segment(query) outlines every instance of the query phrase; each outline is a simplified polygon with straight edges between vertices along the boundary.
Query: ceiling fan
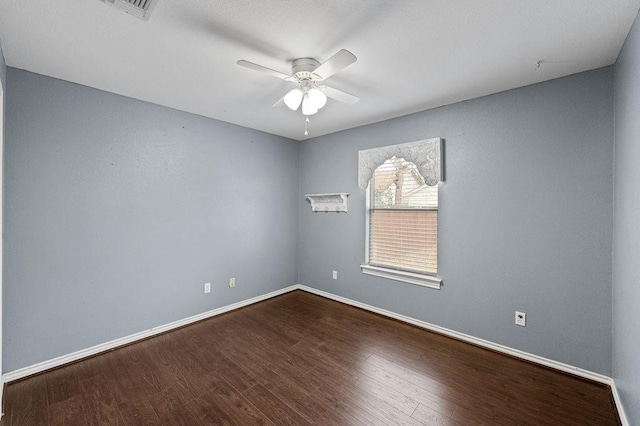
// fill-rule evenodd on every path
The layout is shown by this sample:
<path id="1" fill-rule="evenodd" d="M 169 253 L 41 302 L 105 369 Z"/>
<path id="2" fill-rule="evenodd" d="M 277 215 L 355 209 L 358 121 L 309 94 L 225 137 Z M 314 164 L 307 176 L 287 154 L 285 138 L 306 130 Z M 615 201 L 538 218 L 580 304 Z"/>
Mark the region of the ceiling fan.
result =
<path id="1" fill-rule="evenodd" d="M 247 68 L 265 73 L 284 80 L 296 83 L 299 86 L 291 90 L 272 105 L 275 107 L 285 105 L 292 110 L 297 110 L 301 106 L 302 115 L 309 116 L 315 114 L 324 106 L 329 98 L 351 105 L 356 103 L 360 98 L 348 93 L 319 83 L 355 62 L 358 58 L 349 51 L 342 49 L 321 65 L 317 60 L 310 58 L 300 58 L 292 61 L 292 76 L 245 60 L 238 60 L 237 64 Z"/>

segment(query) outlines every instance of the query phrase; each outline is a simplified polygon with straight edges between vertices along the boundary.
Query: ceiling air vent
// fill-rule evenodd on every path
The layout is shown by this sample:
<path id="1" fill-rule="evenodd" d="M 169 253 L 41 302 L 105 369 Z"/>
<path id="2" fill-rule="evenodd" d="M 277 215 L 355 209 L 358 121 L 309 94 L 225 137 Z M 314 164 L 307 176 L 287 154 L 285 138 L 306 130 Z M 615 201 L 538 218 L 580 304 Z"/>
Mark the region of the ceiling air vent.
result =
<path id="1" fill-rule="evenodd" d="M 100 0 L 103 2 L 136 17 L 146 21 L 148 20 L 157 0 Z"/>

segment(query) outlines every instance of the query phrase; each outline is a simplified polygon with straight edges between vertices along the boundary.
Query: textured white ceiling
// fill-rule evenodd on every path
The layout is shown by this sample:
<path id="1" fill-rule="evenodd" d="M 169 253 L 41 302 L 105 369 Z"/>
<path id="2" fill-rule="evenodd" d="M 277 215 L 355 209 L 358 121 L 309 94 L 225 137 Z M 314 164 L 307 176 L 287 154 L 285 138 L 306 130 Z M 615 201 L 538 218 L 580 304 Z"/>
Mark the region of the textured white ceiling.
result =
<path id="1" fill-rule="evenodd" d="M 292 59 L 310 56 L 322 62 L 344 47 L 355 54 L 359 61 L 327 80 L 328 85 L 360 96 L 360 102 L 351 106 L 332 101 L 311 118 L 309 138 L 447 104 L 613 64 L 640 6 L 640 0 L 317 0 L 159 0 L 148 23 L 130 16 L 97 0 L 40 0 L 32 1 L 0 0 L 0 35 L 7 65 L 299 140 L 303 140 L 304 120 L 300 112 L 271 107 L 293 84 L 236 65 L 236 60 L 245 59 L 289 74 Z"/>

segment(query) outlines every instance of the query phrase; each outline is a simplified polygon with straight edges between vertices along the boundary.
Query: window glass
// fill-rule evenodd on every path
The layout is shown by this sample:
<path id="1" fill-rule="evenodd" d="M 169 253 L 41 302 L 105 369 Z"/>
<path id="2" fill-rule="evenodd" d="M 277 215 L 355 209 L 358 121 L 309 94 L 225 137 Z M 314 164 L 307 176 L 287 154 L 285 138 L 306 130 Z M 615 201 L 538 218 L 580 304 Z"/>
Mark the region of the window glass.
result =
<path id="1" fill-rule="evenodd" d="M 437 275 L 437 253 L 438 187 L 426 185 L 415 164 L 402 158 L 392 157 L 376 169 L 370 184 L 369 211 L 369 238 L 368 257 L 370 265 L 379 266 L 433 275 Z"/>

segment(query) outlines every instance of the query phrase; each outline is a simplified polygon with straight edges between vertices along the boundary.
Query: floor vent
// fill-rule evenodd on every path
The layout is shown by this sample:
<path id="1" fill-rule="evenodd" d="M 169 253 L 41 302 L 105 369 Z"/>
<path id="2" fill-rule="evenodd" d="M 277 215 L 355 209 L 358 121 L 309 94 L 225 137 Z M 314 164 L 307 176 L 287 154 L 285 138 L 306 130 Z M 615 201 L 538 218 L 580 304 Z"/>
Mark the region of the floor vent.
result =
<path id="1" fill-rule="evenodd" d="M 147 21 L 154 7 L 158 0 L 100 0 L 103 2 L 129 14 L 143 20 Z"/>

